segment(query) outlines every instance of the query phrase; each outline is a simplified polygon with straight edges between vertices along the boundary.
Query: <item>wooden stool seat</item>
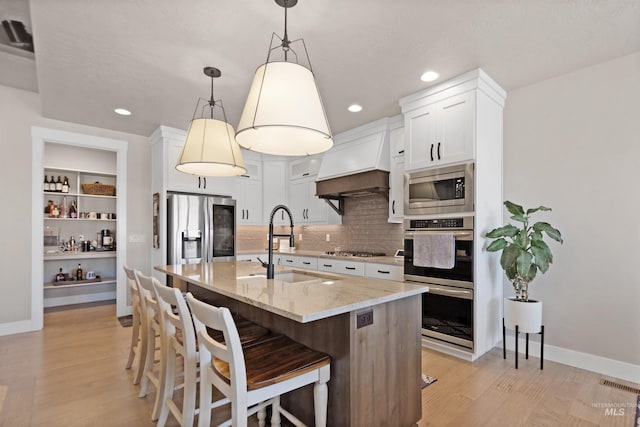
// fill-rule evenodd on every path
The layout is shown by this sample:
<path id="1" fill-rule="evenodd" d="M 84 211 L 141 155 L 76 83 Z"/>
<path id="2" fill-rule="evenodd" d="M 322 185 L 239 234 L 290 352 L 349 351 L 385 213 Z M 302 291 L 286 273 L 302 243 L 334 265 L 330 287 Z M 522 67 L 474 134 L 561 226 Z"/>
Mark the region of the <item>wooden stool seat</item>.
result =
<path id="1" fill-rule="evenodd" d="M 243 347 L 245 357 L 247 389 L 254 390 L 284 381 L 304 373 L 317 369 L 330 363 L 330 357 L 323 353 L 313 350 L 282 335 L 280 335 L 272 339 L 257 342 Z M 216 373 L 230 385 L 230 375 L 228 363 L 216 358 L 213 363 Z"/>

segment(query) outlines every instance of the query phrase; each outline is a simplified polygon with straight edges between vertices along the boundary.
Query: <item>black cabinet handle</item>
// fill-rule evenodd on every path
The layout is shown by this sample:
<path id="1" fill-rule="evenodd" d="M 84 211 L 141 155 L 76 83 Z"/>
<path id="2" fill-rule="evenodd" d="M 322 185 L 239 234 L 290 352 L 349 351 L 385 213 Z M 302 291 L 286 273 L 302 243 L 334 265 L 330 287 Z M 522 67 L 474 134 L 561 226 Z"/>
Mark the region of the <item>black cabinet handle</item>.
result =
<path id="1" fill-rule="evenodd" d="M 333 266 L 330 264 L 323 264 L 324 268 L 325 267 L 331 268 Z"/>
<path id="2" fill-rule="evenodd" d="M 203 179 L 204 183 L 204 189 L 206 189 L 207 185 L 207 181 L 205 176 Z"/>
<path id="3" fill-rule="evenodd" d="M 393 214 L 397 213 L 395 211 L 395 200 L 393 200 L 392 203 L 392 212 Z"/>
<path id="4" fill-rule="evenodd" d="M 200 177 L 198 177 L 198 188 L 201 188 L 201 182 L 202 178 Z"/>
<path id="5" fill-rule="evenodd" d="M 437 147 L 437 155 L 439 161 L 441 158 L 440 150 L 441 144 L 442 143 L 438 142 Z"/>
<path id="6" fill-rule="evenodd" d="M 377 270 L 378 273 L 385 274 L 390 274 L 390 271 L 387 271 Z"/>
<path id="7" fill-rule="evenodd" d="M 289 263 L 292 263 L 294 261 L 290 259 L 286 259 L 285 261 Z"/>
<path id="8" fill-rule="evenodd" d="M 284 222 L 284 210 L 281 210 L 281 218 Z"/>
<path id="9" fill-rule="evenodd" d="M 246 219 L 249 220 L 249 211 L 247 208 L 246 213 Z"/>
<path id="10" fill-rule="evenodd" d="M 398 150 L 398 154 L 404 154 L 405 150 L 404 149 L 399 151 Z"/>
<path id="11" fill-rule="evenodd" d="M 350 267 L 346 266 L 345 269 L 350 270 L 356 270 L 356 268 L 354 267 Z"/>
<path id="12" fill-rule="evenodd" d="M 309 265 L 312 263 L 308 262 L 303 262 L 304 265 Z"/>
<path id="13" fill-rule="evenodd" d="M 304 177 L 309 176 L 309 175 L 308 171 L 307 173 L 303 173 L 302 176 Z"/>
<path id="14" fill-rule="evenodd" d="M 434 144 L 431 144 L 430 149 L 430 155 L 431 161 L 435 161 L 434 160 L 433 152 Z"/>

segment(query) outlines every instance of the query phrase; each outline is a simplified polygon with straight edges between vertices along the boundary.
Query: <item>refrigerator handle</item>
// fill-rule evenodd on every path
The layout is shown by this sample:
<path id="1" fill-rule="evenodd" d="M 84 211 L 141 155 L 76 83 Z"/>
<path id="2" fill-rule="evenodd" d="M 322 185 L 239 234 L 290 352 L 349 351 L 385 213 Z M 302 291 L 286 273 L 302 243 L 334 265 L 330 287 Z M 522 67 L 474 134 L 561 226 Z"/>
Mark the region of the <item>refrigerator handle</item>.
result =
<path id="1" fill-rule="evenodd" d="M 202 246 L 201 250 L 202 258 L 202 262 L 208 262 L 209 258 L 209 253 L 208 249 L 209 245 L 209 232 L 208 234 L 209 226 L 208 207 L 210 199 L 204 197 L 204 202 L 201 206 L 202 211 L 202 220 L 203 224 L 202 231 Z"/>

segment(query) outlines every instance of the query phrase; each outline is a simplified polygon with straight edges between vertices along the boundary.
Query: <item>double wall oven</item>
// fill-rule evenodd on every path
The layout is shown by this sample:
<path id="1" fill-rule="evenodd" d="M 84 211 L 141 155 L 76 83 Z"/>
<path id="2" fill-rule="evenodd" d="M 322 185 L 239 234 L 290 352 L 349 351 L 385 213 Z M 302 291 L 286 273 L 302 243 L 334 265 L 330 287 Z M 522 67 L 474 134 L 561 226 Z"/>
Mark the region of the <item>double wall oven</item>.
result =
<path id="1" fill-rule="evenodd" d="M 429 292 L 423 294 L 422 319 L 422 332 L 425 336 L 473 350 L 474 288 L 473 273 L 474 269 L 473 220 L 473 216 L 461 216 L 457 217 L 413 219 L 405 219 L 404 246 L 404 280 L 426 283 L 429 287 Z M 440 265 L 434 266 L 424 262 L 419 254 L 424 251 L 418 245 L 430 244 L 429 236 L 439 236 L 433 242 L 451 242 L 453 246 L 443 248 L 444 255 L 451 257 L 451 264 L 444 268 Z"/>

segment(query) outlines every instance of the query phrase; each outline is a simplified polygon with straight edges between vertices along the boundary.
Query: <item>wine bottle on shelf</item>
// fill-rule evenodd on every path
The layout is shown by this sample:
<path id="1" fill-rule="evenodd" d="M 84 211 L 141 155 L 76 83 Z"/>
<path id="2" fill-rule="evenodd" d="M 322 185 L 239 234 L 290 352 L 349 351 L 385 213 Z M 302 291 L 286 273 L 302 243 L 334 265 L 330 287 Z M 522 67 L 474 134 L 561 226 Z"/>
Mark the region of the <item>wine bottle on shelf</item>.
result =
<path id="1" fill-rule="evenodd" d="M 47 176 L 45 174 L 44 179 L 44 186 L 43 190 L 46 192 L 50 191 L 50 186 L 49 181 Z"/>
<path id="2" fill-rule="evenodd" d="M 81 264 L 78 264 L 78 267 L 76 271 L 76 280 L 81 281 L 79 280 L 83 280 L 83 271 L 81 267 Z"/>
<path id="3" fill-rule="evenodd" d="M 61 189 L 63 193 L 69 193 L 69 183 L 67 175 L 66 177 L 65 175 L 64 180 L 62 185 L 62 189 Z"/>
<path id="4" fill-rule="evenodd" d="M 61 178 L 62 177 L 58 176 L 55 186 L 55 191 L 58 192 L 62 192 L 62 188 L 63 184 L 62 183 Z"/>
<path id="5" fill-rule="evenodd" d="M 77 212 L 76 208 L 75 203 L 73 200 L 69 208 L 69 217 L 74 219 L 77 218 Z"/>
<path id="6" fill-rule="evenodd" d="M 57 273 L 55 277 L 55 281 L 58 282 L 65 281 L 65 276 L 62 268 L 59 268 L 59 272 Z"/>

